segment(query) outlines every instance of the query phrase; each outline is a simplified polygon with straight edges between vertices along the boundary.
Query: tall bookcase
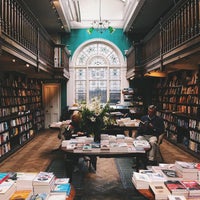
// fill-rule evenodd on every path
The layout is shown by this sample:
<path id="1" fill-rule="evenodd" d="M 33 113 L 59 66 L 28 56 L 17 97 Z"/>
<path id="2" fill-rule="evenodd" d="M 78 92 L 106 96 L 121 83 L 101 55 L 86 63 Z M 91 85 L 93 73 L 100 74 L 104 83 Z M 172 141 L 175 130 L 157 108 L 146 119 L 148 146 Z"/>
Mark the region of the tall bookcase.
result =
<path id="1" fill-rule="evenodd" d="M 2 160 L 15 151 L 34 137 L 34 136 L 40 129 L 44 128 L 44 113 L 42 107 L 41 81 L 33 79 L 29 79 L 19 74 L 7 73 L 1 73 L 0 78 L 0 160 Z"/>
<path id="2" fill-rule="evenodd" d="M 198 153 L 200 152 L 200 110 L 199 99 L 200 95 L 199 84 L 199 79 L 198 75 L 200 70 L 181 70 L 169 74 L 167 78 L 158 80 L 155 85 L 155 92 L 153 102 L 155 104 L 158 106 L 158 114 L 163 117 L 165 124 L 167 136 L 167 139 L 178 146 L 183 147 L 191 153 L 198 157 L 199 157 Z"/>

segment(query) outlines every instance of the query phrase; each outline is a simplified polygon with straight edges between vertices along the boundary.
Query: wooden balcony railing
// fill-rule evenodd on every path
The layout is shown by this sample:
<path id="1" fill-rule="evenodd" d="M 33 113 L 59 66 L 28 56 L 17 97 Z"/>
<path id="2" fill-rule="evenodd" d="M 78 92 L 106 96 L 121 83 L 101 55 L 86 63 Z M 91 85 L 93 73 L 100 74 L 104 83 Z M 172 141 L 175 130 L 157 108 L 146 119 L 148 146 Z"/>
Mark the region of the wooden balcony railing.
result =
<path id="1" fill-rule="evenodd" d="M 192 44 L 192 41 L 200 36 L 200 0 L 185 0 L 180 3 L 170 11 L 167 15 L 163 17 L 159 24 L 155 26 L 152 30 L 142 41 L 136 48 L 140 48 L 141 53 L 134 56 L 130 55 L 138 51 L 132 51 L 128 56 L 127 60 L 134 58 L 134 60 L 140 60 L 139 65 L 145 67 L 143 68 L 148 68 L 155 67 L 155 60 L 157 60 L 157 66 L 161 65 L 163 57 L 167 58 L 167 54 L 179 48 L 183 50 L 185 47 L 189 52 L 189 48 Z M 138 63 L 134 65 L 138 67 Z M 134 67 L 133 63 L 131 67 Z M 193 44 L 193 48 L 195 48 Z M 131 63 L 131 61 L 128 62 Z"/>
<path id="2" fill-rule="evenodd" d="M 51 70 L 55 67 L 54 58 L 54 53 L 55 45 L 51 39 L 49 35 L 36 19 L 34 15 L 30 12 L 26 5 L 23 4 L 22 1 L 16 0 L 1 0 L 0 29 L 0 35 L 1 39 L 5 40 L 10 41 L 10 45 L 12 46 L 13 42 L 19 46 L 19 51 L 21 47 L 27 51 L 26 54 L 31 54 L 37 64 L 37 68 L 40 63 L 45 70 L 46 71 Z M 67 69 L 69 66 L 69 55 L 67 55 L 66 51 L 62 50 L 61 60 L 59 59 L 62 63 L 58 65 Z"/>

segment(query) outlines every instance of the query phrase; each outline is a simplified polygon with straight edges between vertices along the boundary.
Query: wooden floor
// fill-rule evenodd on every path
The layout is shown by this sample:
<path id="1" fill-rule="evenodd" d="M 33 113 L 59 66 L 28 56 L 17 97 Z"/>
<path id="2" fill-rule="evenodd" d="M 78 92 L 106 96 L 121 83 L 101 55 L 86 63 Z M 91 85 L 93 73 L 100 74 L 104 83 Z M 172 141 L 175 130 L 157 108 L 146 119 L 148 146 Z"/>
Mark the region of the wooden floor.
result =
<path id="1" fill-rule="evenodd" d="M 138 196 L 137 192 L 132 189 L 128 190 L 124 189 L 121 183 L 120 177 L 114 159 L 106 159 L 103 158 L 98 160 L 97 165 L 97 169 L 96 173 L 89 173 L 85 175 L 84 181 L 84 185 L 81 191 L 76 190 L 77 194 L 75 200 L 114 200 L 131 200 L 129 199 L 143 200 L 143 198 Z M 24 172 L 36 172 L 45 171 L 51 162 L 58 154 L 51 152 L 60 146 L 60 142 L 57 137 L 58 131 L 50 129 L 47 129 L 39 134 L 32 140 L 22 148 L 18 151 L 2 162 L 0 164 L 0 171 L 3 172 L 7 171 Z M 173 163 L 177 160 L 195 161 L 199 162 L 199 160 L 168 142 L 164 140 L 160 146 L 160 150 L 163 157 L 164 163 Z"/>

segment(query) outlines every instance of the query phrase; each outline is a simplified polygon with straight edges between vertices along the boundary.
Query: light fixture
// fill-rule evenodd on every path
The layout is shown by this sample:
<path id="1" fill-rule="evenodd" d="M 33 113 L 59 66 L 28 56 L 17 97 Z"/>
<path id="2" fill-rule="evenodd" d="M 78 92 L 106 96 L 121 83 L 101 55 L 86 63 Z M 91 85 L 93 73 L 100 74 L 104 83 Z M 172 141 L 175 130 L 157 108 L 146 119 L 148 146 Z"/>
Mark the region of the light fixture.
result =
<path id="1" fill-rule="evenodd" d="M 94 30 L 95 30 L 100 33 L 101 33 L 101 34 L 107 30 L 112 34 L 115 30 L 111 25 L 110 27 L 110 22 L 107 20 L 102 20 L 101 17 L 101 0 L 99 0 L 99 22 L 98 20 L 94 20 L 92 23 L 92 26 L 91 27 L 87 29 L 88 34 L 92 34 Z"/>
<path id="2" fill-rule="evenodd" d="M 144 76 L 149 77 L 157 77 L 162 78 L 167 77 L 167 73 L 159 70 L 157 71 L 153 71 L 145 73 Z"/>

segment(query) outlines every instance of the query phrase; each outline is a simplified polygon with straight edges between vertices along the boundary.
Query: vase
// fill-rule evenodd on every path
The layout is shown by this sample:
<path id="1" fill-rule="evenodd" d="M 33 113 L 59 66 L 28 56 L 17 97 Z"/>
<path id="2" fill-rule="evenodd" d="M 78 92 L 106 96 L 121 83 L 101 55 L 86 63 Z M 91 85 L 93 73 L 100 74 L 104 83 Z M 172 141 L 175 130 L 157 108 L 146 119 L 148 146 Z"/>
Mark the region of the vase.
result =
<path id="1" fill-rule="evenodd" d="M 100 143 L 101 137 L 101 133 L 100 132 L 96 132 L 95 134 L 94 132 L 94 142 L 99 143 Z"/>

